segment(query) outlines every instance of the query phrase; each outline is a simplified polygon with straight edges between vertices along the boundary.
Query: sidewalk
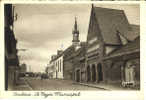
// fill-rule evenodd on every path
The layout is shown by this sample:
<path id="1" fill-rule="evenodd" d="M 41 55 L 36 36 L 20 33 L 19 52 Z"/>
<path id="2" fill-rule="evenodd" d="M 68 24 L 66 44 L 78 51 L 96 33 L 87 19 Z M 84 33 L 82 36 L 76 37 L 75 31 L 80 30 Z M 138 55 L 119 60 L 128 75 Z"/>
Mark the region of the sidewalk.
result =
<path id="1" fill-rule="evenodd" d="M 72 84 L 77 84 L 86 86 L 91 87 L 98 88 L 103 90 L 112 91 L 113 90 L 120 91 L 125 90 L 123 91 L 127 90 L 132 91 L 136 90 L 140 90 L 138 87 L 134 88 L 126 88 L 121 86 L 121 84 L 115 83 L 109 83 L 111 84 L 107 83 L 81 83 L 75 82 Z"/>
<path id="2" fill-rule="evenodd" d="M 20 78 L 22 79 L 19 79 L 19 81 L 16 86 L 13 87 L 13 90 L 16 91 L 31 91 L 32 89 L 24 78 Z"/>

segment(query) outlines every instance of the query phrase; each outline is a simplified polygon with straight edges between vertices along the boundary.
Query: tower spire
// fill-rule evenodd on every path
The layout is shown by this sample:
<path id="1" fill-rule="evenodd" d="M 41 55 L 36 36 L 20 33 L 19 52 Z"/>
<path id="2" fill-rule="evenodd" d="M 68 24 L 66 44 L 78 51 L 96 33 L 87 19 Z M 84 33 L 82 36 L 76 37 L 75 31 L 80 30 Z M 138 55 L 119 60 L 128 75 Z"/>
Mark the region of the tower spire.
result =
<path id="1" fill-rule="evenodd" d="M 75 22 L 73 32 L 72 31 L 73 36 L 73 40 L 72 41 L 73 45 L 78 45 L 79 43 L 79 33 L 77 23 L 77 17 L 75 17 Z"/>
<path id="2" fill-rule="evenodd" d="M 75 21 L 74 30 L 77 30 L 77 17 L 75 15 Z"/>

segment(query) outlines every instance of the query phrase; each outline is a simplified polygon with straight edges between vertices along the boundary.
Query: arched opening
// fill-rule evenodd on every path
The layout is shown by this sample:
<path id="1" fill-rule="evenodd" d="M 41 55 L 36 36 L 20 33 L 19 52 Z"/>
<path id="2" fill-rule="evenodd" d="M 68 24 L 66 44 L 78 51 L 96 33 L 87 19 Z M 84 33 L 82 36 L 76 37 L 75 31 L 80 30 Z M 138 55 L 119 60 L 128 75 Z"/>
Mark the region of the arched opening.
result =
<path id="1" fill-rule="evenodd" d="M 90 66 L 88 64 L 87 71 L 87 81 L 88 83 L 91 79 Z"/>
<path id="2" fill-rule="evenodd" d="M 92 66 L 92 81 L 95 82 L 96 80 L 96 68 L 94 63 Z"/>
<path id="3" fill-rule="evenodd" d="M 76 73 L 76 82 L 80 82 L 80 70 L 77 70 Z"/>
<path id="4" fill-rule="evenodd" d="M 134 84 L 135 80 L 135 67 L 136 67 L 134 63 L 130 61 L 128 61 L 126 62 L 125 73 L 125 82 L 132 83 Z"/>
<path id="5" fill-rule="evenodd" d="M 98 82 L 103 81 L 103 77 L 102 68 L 102 66 L 100 62 L 97 67 L 98 77 Z"/>

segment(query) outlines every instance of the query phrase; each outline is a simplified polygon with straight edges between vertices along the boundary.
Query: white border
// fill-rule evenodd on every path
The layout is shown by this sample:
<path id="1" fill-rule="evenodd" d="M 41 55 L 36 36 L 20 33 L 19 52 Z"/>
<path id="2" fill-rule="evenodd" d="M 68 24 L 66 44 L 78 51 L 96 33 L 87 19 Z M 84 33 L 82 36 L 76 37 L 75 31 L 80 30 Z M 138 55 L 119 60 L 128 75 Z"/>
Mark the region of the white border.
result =
<path id="1" fill-rule="evenodd" d="M 40 99 L 45 98 L 41 96 L 37 97 L 30 96 L 32 97 L 22 96 L 18 97 L 14 96 L 13 95 L 14 92 L 6 91 L 4 91 L 4 54 L 4 19 L 3 21 L 4 17 L 4 8 L 3 10 L 4 3 L 10 3 L 17 4 L 21 3 L 30 4 L 49 4 L 47 3 L 56 4 L 77 4 L 85 3 L 93 4 L 91 3 L 108 4 L 140 4 L 140 29 L 141 33 L 140 34 L 141 42 L 141 46 L 140 50 L 141 50 L 140 58 L 140 62 L 141 80 L 141 90 L 139 91 L 96 91 L 79 91 L 81 92 L 81 96 L 73 97 L 59 97 L 61 96 L 56 97 L 52 96 L 48 97 L 48 99 L 53 100 L 90 100 L 88 99 L 97 100 L 135 100 L 143 100 L 144 98 L 144 71 L 146 55 L 145 51 L 146 49 L 146 28 L 146 2 L 142 1 L 93 1 L 95 2 L 87 1 L 89 2 L 84 1 L 78 2 L 80 1 L 72 1 L 74 2 L 68 1 L 62 1 L 64 2 L 58 1 L 50 1 L 50 2 L 47 0 L 39 1 L 35 0 L 30 1 L 24 0 L 20 1 L 16 0 L 4 0 L 6 1 L 1 1 L 0 10 L 0 15 L 3 15 L 1 16 L 0 17 L 0 43 L 1 47 L 0 58 L 0 65 L 1 63 L 0 70 L 0 79 L 2 80 L 0 84 L 0 98 L 10 98 L 8 99 L 15 98 L 33 98 Z M 38 91 L 25 91 L 26 93 L 30 93 L 32 94 Z M 52 92 L 56 92 L 54 91 L 46 91 L 46 93 Z M 61 91 L 64 92 L 73 92 L 71 91 Z M 23 92 L 21 91 L 20 91 L 18 92 Z"/>

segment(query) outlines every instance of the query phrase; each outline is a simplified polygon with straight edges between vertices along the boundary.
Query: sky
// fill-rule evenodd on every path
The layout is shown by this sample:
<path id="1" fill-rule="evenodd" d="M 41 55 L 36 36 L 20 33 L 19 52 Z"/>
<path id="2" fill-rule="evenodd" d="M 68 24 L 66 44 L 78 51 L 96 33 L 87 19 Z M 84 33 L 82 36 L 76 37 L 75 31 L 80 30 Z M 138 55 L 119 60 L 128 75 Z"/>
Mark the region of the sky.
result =
<path id="1" fill-rule="evenodd" d="M 49 62 L 51 55 L 56 54 L 58 49 L 59 51 L 60 49 L 64 50 L 72 44 L 72 31 L 74 26 L 75 16 L 77 17 L 78 28 L 80 33 L 80 41 L 86 41 L 88 29 L 90 15 L 91 9 L 91 4 L 15 4 L 15 12 L 18 16 L 16 21 L 14 23 L 14 32 L 15 36 L 18 41 L 17 45 L 17 49 L 26 49 L 26 51 L 19 51 L 18 54 L 20 57 L 20 63 L 26 63 L 28 67 L 29 66 L 27 70 L 29 71 L 38 72 L 44 72 L 44 71 L 46 67 Z M 133 4 L 135 5 L 118 4 L 114 5 L 108 4 L 94 4 L 94 6 L 99 7 L 107 8 L 118 9 L 124 10 L 130 24 L 135 24 L 139 25 L 140 21 L 140 10 L 139 5 Z"/>

